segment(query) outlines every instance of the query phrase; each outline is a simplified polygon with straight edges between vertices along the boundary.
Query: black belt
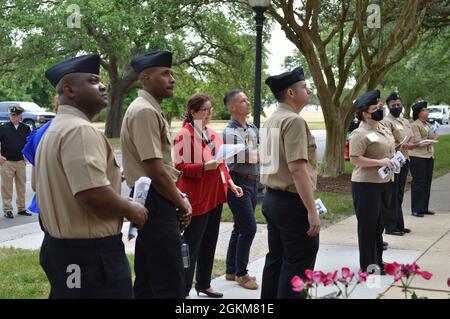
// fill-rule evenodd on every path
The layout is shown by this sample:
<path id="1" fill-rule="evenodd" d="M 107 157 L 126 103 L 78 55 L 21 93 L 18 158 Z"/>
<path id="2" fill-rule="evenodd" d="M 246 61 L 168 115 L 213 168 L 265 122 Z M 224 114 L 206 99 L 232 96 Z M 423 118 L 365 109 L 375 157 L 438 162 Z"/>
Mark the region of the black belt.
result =
<path id="1" fill-rule="evenodd" d="M 259 181 L 259 175 L 257 175 L 245 174 L 234 171 L 231 171 L 231 174 L 233 174 L 239 177 L 255 181 Z"/>
<path id="2" fill-rule="evenodd" d="M 81 247 L 103 247 L 114 246 L 118 244 L 122 243 L 122 233 L 117 235 L 109 236 L 101 238 L 83 239 L 61 239 L 53 237 L 46 232 L 46 239 L 54 245 L 62 248 Z"/>
<path id="3" fill-rule="evenodd" d="M 278 195 L 291 198 L 300 198 L 299 194 L 287 191 L 273 189 L 268 187 L 267 190 L 269 192 Z"/>

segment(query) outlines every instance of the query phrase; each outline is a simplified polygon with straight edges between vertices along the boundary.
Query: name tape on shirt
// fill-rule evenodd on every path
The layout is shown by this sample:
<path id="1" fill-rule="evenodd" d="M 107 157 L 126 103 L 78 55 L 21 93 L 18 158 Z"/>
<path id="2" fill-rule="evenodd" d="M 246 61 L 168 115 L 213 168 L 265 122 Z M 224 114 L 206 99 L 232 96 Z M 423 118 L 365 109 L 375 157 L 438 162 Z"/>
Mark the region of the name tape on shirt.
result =
<path id="1" fill-rule="evenodd" d="M 374 132 L 370 133 L 365 136 L 372 142 L 378 141 L 379 139 L 378 135 Z"/>

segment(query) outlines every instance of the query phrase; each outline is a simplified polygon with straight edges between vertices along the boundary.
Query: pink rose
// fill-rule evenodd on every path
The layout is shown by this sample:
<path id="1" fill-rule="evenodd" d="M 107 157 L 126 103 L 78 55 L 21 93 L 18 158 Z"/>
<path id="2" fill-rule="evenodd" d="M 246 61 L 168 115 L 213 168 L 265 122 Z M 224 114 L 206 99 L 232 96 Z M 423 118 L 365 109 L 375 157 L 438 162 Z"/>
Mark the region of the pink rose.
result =
<path id="1" fill-rule="evenodd" d="M 312 276 L 312 278 L 315 284 L 318 284 L 322 282 L 324 277 L 325 277 L 324 273 L 321 271 L 315 271 Z"/>
<path id="2" fill-rule="evenodd" d="M 304 288 L 304 284 L 302 280 L 299 276 L 294 276 L 291 280 L 292 290 L 296 292 L 301 292 Z"/>
<path id="3" fill-rule="evenodd" d="M 305 274 L 306 278 L 312 280 L 313 278 L 314 271 L 310 269 L 306 269 L 308 270 L 305 270 Z"/>
<path id="4" fill-rule="evenodd" d="M 400 269 L 400 265 L 396 262 L 392 263 L 389 263 L 385 264 L 384 269 L 387 274 L 391 275 L 395 275 Z"/>
<path id="5" fill-rule="evenodd" d="M 361 282 L 365 282 L 367 281 L 368 273 L 364 272 L 361 270 L 359 270 L 358 273 L 358 280 Z"/>
<path id="6" fill-rule="evenodd" d="M 423 277 L 421 278 L 423 278 L 427 280 L 430 280 L 431 279 L 433 275 L 429 272 L 425 271 L 421 272 L 418 273 Z"/>

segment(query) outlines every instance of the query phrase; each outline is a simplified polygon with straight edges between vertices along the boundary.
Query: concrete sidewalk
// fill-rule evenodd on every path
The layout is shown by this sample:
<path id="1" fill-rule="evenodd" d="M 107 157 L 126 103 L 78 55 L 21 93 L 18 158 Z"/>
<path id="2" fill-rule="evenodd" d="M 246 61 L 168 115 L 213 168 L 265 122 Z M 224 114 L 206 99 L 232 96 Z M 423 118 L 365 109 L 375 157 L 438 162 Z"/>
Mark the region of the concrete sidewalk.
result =
<path id="1" fill-rule="evenodd" d="M 384 261 L 389 262 L 409 263 L 416 261 L 422 270 L 426 270 L 434 274 L 430 282 L 417 277 L 413 282 L 411 287 L 419 297 L 440 298 L 448 298 L 449 290 L 446 279 L 450 277 L 450 199 L 449 195 L 450 183 L 450 173 L 433 181 L 430 209 L 439 213 L 421 218 L 412 217 L 410 213 L 410 192 L 405 193 L 404 214 L 406 227 L 411 228 L 413 232 L 402 237 L 385 235 L 384 240 L 390 243 L 390 247 L 384 254 Z M 357 271 L 359 267 L 359 261 L 357 241 L 357 225 L 355 215 L 321 231 L 320 247 L 315 269 L 326 272 L 338 270 L 345 266 L 350 267 L 353 271 Z M 42 241 L 43 235 L 37 222 L 24 225 L 16 226 L 0 230 L 0 247 L 12 247 L 28 249 L 39 249 Z M 378 282 L 372 282 L 371 289 L 365 285 L 358 286 L 351 297 L 368 299 L 381 298 L 403 298 L 403 294 L 399 285 L 393 284 L 392 276 L 380 276 Z M 258 230 L 251 251 L 249 269 L 249 273 L 257 277 L 257 281 L 261 283 L 262 272 L 264 264 L 264 257 L 267 251 L 267 236 L 266 225 L 258 225 Z M 222 276 L 213 280 L 212 287 L 219 291 L 224 293 L 224 298 L 242 299 L 253 298 L 257 299 L 260 295 L 260 289 L 251 291 L 241 288 L 236 282 L 228 281 Z M 228 242 L 232 228 L 232 223 L 222 223 L 220 230 L 216 254 L 216 259 L 225 259 Z M 130 242 L 124 237 L 124 241 L 127 253 L 133 253 L 135 241 Z M 319 297 L 335 290 L 321 287 L 318 292 Z M 127 234 L 129 223 L 124 223 L 123 233 Z M 195 291 L 191 291 L 191 298 L 203 298 L 196 296 Z"/>

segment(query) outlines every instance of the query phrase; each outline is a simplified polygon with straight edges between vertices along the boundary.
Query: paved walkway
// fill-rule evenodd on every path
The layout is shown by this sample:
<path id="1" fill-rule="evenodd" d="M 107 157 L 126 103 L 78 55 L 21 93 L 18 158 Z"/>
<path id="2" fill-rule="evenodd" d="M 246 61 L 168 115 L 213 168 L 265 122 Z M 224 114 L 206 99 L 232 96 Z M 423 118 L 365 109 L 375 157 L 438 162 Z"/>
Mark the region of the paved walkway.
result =
<path id="1" fill-rule="evenodd" d="M 413 232 L 402 237 L 385 235 L 384 240 L 389 242 L 390 247 L 384 254 L 384 260 L 388 262 L 410 263 L 416 260 L 421 269 L 434 273 L 430 282 L 418 277 L 412 282 L 412 287 L 419 297 L 440 298 L 448 298 L 450 290 L 447 286 L 447 279 L 450 275 L 450 173 L 432 182 L 431 210 L 439 213 L 435 215 L 418 218 L 410 216 L 410 192 L 405 193 L 404 211 L 406 227 L 411 228 Z M 320 248 L 315 269 L 326 272 L 336 270 L 346 266 L 355 271 L 359 268 L 356 225 L 356 219 L 354 215 L 340 222 L 321 231 Z M 29 249 L 39 249 L 43 236 L 36 222 L 0 230 L 0 247 L 13 247 Z M 367 299 L 380 298 L 404 298 L 400 287 L 393 283 L 391 275 L 374 278 L 370 288 L 366 285 L 359 286 L 352 294 L 352 298 L 363 298 Z M 251 252 L 249 270 L 250 274 L 255 276 L 260 284 L 264 262 L 264 257 L 267 251 L 267 234 L 265 225 L 258 225 L 258 231 L 253 244 Z M 227 281 L 222 276 L 213 280 L 212 285 L 215 289 L 224 293 L 224 298 L 242 299 L 251 298 L 260 298 L 260 289 L 254 291 L 243 289 L 234 282 Z M 217 259 L 225 259 L 228 242 L 232 227 L 232 223 L 222 223 L 221 225 L 216 255 Z M 128 253 L 133 253 L 135 240 L 130 242 L 124 238 L 124 242 Z M 318 292 L 318 296 L 323 296 L 334 289 L 320 288 Z M 128 222 L 123 227 L 123 233 L 127 234 Z M 192 290 L 191 298 L 198 298 Z"/>

